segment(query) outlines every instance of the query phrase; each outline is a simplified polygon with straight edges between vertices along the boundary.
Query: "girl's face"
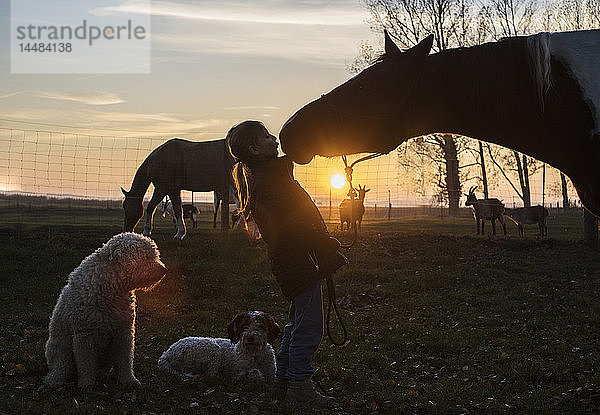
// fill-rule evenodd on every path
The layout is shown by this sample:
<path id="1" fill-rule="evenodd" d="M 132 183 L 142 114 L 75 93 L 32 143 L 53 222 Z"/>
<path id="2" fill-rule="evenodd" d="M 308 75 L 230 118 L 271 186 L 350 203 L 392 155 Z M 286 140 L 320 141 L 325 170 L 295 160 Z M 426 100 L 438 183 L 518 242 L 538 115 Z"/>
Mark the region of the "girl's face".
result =
<path id="1" fill-rule="evenodd" d="M 257 159 L 263 159 L 276 158 L 278 154 L 278 145 L 277 138 L 271 134 L 265 129 L 263 134 L 256 137 L 255 142 L 249 146 L 249 150 L 252 155 Z"/>

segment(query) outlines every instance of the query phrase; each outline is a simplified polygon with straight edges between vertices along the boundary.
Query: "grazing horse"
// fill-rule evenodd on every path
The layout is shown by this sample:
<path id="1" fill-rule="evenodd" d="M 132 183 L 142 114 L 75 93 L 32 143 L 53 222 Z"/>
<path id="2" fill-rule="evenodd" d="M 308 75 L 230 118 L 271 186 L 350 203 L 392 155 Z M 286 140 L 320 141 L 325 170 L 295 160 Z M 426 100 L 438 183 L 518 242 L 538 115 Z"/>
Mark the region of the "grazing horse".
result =
<path id="1" fill-rule="evenodd" d="M 467 48 L 452 49 L 429 55 L 434 37 L 430 36 L 403 53 L 385 32 L 385 53 L 372 65 L 351 79 L 297 111 L 284 125 L 280 133 L 281 148 L 298 163 L 307 163 L 316 155 L 331 156 L 364 152 L 389 152 L 408 139 L 433 133 L 453 133 L 486 140 L 517 150 L 549 163 L 569 175 L 585 207 L 596 216 L 600 216 L 600 75 L 600 29 L 506 38 L 500 41 Z"/>
<path id="2" fill-rule="evenodd" d="M 143 234 L 147 236 L 151 235 L 153 214 L 157 206 L 167 194 L 172 202 L 177 224 L 177 232 L 174 238 L 183 239 L 186 233 L 185 222 L 183 222 L 180 191 L 187 190 L 200 192 L 219 191 L 223 188 L 226 181 L 225 175 L 229 175 L 226 182 L 230 182 L 233 160 L 226 148 L 224 139 L 204 142 L 195 142 L 174 138 L 166 142 L 151 152 L 137 170 L 129 192 L 121 188 L 125 198 L 122 204 L 125 212 L 124 231 L 133 231 L 143 214 L 143 198 L 151 182 L 154 186 L 154 191 L 146 209 L 144 230 Z"/>

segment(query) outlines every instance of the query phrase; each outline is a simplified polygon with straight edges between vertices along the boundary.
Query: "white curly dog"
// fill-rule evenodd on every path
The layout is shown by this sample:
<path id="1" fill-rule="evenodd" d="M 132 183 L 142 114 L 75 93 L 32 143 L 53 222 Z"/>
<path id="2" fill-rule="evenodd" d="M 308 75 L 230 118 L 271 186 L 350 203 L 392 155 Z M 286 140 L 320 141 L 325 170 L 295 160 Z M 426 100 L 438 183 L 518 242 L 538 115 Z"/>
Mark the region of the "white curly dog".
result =
<path id="1" fill-rule="evenodd" d="M 69 275 L 68 280 L 59 297 L 50 320 L 49 333 L 45 354 L 50 371 L 43 381 L 48 385 L 56 387 L 76 378 L 79 387 L 91 386 L 95 383 L 99 374 L 114 367 L 119 381 L 125 384 L 140 384 L 134 375 L 133 368 L 136 304 L 135 289 L 150 290 L 160 282 L 168 270 L 160 260 L 157 246 L 151 239 L 134 233 L 123 233 L 116 235 L 90 255 Z"/>
<path id="2" fill-rule="evenodd" d="M 280 331 L 279 327 L 273 318 L 268 314 L 258 311 L 251 311 L 238 314 L 228 325 L 227 328 L 230 339 L 201 337 L 190 337 L 184 338 L 171 345 L 161 356 L 158 362 L 159 369 L 167 373 L 183 377 L 189 377 L 195 375 L 207 376 L 233 382 L 258 384 L 263 383 L 273 383 L 275 372 L 275 357 L 273 349 L 269 343 L 276 339 Z"/>

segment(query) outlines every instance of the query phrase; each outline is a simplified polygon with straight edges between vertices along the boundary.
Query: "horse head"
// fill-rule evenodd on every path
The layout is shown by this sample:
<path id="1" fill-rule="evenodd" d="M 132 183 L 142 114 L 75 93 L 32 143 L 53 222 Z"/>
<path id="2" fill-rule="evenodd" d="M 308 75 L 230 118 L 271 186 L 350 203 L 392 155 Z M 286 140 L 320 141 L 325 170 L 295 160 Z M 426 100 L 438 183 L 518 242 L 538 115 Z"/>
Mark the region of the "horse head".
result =
<path id="1" fill-rule="evenodd" d="M 143 214 L 143 210 L 142 197 L 131 196 L 129 192 L 125 191 L 121 186 L 121 189 L 125 197 L 122 203 L 123 208 L 125 213 L 124 226 L 124 232 L 132 232 L 139 221 Z"/>
<path id="2" fill-rule="evenodd" d="M 432 46 L 433 36 L 429 36 L 413 48 L 403 52 L 395 45 L 386 31 L 385 36 L 385 53 L 372 65 L 351 79 L 297 111 L 284 125 L 280 133 L 280 139 L 283 151 L 297 162 L 304 164 L 309 162 L 315 154 L 330 156 L 363 152 L 388 152 L 398 145 L 399 138 L 408 134 L 407 125 L 410 125 L 410 115 L 407 109 L 419 78 L 420 70 Z"/>

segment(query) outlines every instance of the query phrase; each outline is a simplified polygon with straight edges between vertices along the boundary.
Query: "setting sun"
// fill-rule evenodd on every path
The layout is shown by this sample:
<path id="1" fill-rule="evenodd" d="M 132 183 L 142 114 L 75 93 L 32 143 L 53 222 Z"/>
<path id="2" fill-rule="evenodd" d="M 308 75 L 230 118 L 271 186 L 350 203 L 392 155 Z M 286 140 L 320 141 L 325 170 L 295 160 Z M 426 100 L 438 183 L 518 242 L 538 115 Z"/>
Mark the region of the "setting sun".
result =
<path id="1" fill-rule="evenodd" d="M 335 174 L 331 177 L 330 182 L 331 186 L 337 189 L 340 189 L 345 185 L 346 181 L 343 175 L 339 174 Z"/>

